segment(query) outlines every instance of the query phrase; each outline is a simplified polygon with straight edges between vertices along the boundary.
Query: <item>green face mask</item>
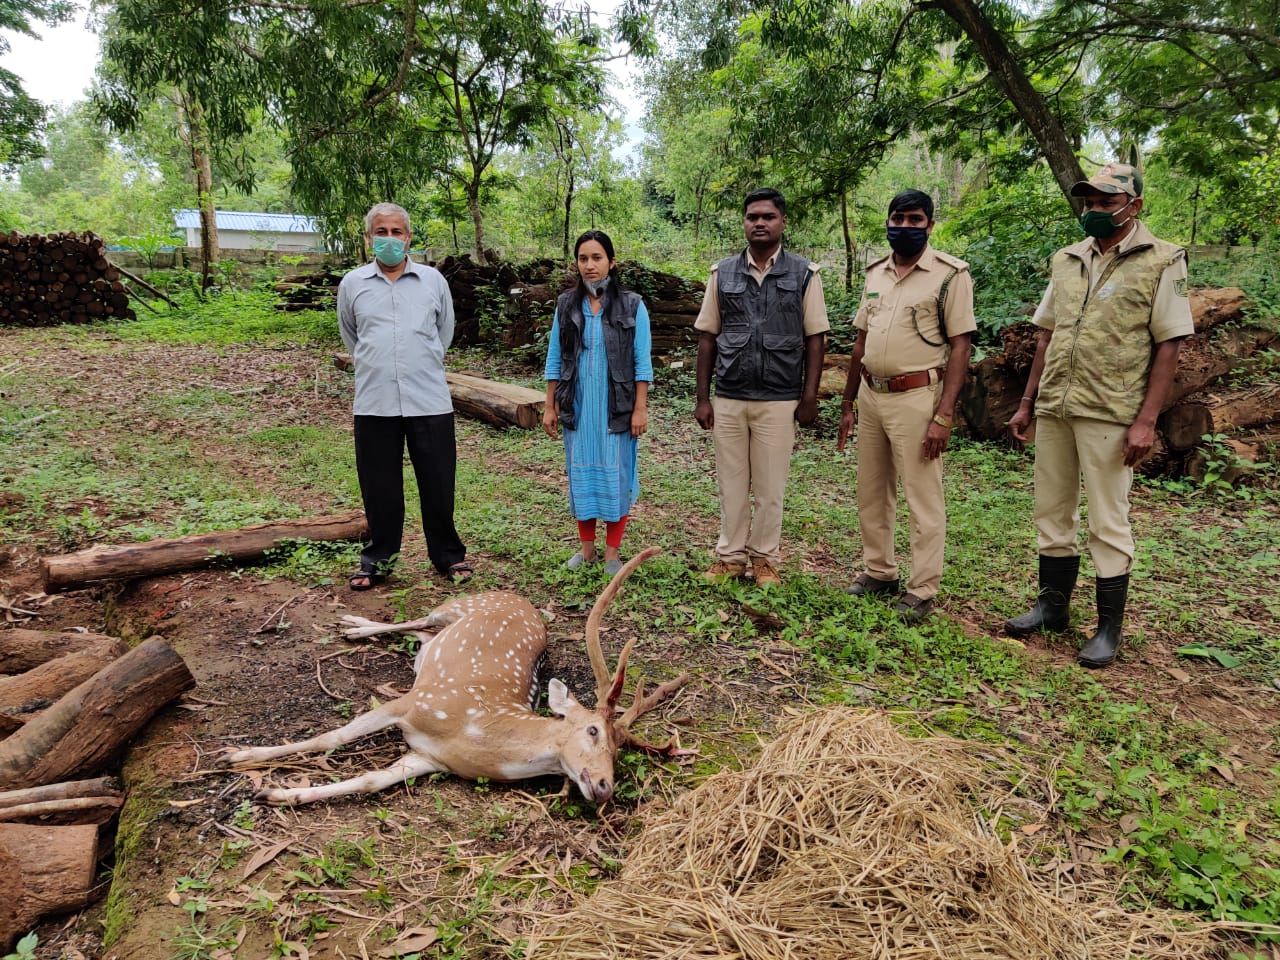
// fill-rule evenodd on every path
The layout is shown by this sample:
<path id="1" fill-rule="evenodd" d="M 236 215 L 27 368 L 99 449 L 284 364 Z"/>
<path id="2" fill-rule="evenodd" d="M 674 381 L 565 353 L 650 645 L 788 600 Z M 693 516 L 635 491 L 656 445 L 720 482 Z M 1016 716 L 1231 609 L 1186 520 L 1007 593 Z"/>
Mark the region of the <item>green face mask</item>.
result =
<path id="1" fill-rule="evenodd" d="M 1115 219 L 1115 214 L 1123 211 L 1131 205 L 1132 201 L 1114 213 L 1093 210 L 1084 212 L 1079 218 L 1080 226 L 1088 236 L 1100 239 L 1104 239 L 1111 236 L 1118 230 L 1124 227 L 1132 218 L 1119 223 Z"/>
<path id="2" fill-rule="evenodd" d="M 407 242 L 398 238 L 387 236 L 372 237 L 371 244 L 374 257 L 383 265 L 389 267 L 394 267 L 398 265 L 405 259 Z"/>

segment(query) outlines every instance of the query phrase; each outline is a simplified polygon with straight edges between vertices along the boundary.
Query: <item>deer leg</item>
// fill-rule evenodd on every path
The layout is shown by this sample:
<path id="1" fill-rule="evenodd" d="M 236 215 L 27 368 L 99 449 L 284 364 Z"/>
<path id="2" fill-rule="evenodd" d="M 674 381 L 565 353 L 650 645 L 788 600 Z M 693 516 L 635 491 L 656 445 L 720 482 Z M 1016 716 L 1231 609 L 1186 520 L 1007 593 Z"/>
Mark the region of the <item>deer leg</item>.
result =
<path id="1" fill-rule="evenodd" d="M 443 625 L 431 616 L 399 624 L 391 624 L 381 623 L 364 618 L 345 614 L 340 620 L 350 625 L 343 629 L 343 634 L 350 639 L 362 639 L 386 633 L 410 633 L 424 629 Z"/>
<path id="2" fill-rule="evenodd" d="M 329 751 L 372 733 L 382 730 L 395 724 L 408 704 L 403 697 L 361 715 L 345 725 L 327 733 L 302 741 L 274 746 L 253 748 L 229 752 L 218 758 L 221 765 L 257 764 L 296 754 Z"/>
<path id="3" fill-rule="evenodd" d="M 259 798 L 277 804 L 299 805 L 358 793 L 374 793 L 416 777 L 436 772 L 446 772 L 447 768 L 435 761 L 410 751 L 386 769 L 371 772 L 344 781 L 314 787 L 287 789 L 280 788 L 263 791 L 258 794 Z"/>

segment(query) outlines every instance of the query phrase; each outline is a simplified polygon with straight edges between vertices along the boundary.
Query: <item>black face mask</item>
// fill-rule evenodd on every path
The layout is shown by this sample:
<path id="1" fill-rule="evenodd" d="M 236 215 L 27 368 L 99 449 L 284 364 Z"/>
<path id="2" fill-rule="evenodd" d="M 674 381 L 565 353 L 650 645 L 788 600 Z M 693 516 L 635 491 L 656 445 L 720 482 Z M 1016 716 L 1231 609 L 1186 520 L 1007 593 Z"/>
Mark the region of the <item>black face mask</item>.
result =
<path id="1" fill-rule="evenodd" d="M 929 233 L 927 228 L 913 227 L 901 227 L 887 226 L 887 241 L 896 254 L 904 258 L 910 258 L 915 256 L 923 250 L 928 240 Z"/>

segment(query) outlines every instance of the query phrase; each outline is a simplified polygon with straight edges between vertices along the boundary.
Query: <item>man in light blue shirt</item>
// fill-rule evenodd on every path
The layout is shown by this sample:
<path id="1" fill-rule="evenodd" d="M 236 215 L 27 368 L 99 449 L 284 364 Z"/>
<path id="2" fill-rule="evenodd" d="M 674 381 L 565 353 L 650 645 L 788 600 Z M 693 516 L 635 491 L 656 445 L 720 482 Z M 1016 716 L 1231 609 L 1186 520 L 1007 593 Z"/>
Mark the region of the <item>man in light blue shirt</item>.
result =
<path id="1" fill-rule="evenodd" d="M 454 312 L 448 283 L 436 269 L 410 261 L 407 254 L 411 237 L 409 214 L 396 204 L 378 203 L 365 216 L 366 237 L 375 259 L 347 273 L 339 286 L 337 306 L 341 337 L 353 359 L 355 372 L 354 431 L 357 472 L 371 538 L 361 554 L 361 569 L 348 579 L 352 590 L 366 590 L 386 579 L 400 552 L 404 518 L 403 455 L 406 444 L 418 483 L 423 524 L 430 560 L 439 572 L 459 583 L 473 574 L 453 521 L 456 452 L 453 413 L 443 362 L 454 332 Z"/>

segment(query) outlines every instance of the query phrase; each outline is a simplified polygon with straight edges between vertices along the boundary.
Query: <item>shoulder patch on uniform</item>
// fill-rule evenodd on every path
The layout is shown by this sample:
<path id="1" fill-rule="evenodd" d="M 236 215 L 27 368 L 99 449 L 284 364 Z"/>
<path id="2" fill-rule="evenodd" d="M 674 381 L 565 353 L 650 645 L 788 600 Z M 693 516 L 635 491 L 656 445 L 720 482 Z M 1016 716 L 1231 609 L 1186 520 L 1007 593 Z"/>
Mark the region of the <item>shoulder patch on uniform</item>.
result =
<path id="1" fill-rule="evenodd" d="M 1174 291 L 1175 295 L 1186 298 L 1188 295 L 1187 278 L 1178 278 L 1174 284 Z"/>
<path id="2" fill-rule="evenodd" d="M 934 250 L 935 255 L 940 261 L 957 270 L 966 270 L 970 267 L 966 261 L 942 251 Z"/>

